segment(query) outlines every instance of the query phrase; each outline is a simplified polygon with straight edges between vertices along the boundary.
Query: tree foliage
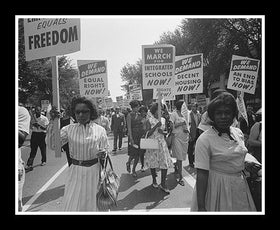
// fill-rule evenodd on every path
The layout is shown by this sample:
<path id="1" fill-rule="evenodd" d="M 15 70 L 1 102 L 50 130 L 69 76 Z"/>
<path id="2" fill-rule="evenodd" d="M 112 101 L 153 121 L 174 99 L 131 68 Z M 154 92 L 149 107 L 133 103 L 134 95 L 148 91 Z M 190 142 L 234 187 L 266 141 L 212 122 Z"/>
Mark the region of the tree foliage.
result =
<path id="1" fill-rule="evenodd" d="M 229 72 L 232 55 L 244 56 L 261 60 L 261 46 L 262 42 L 261 23 L 261 19 L 255 18 L 204 18 L 202 19 L 184 19 L 174 32 L 165 32 L 160 36 L 159 40 L 153 44 L 170 44 L 175 46 L 176 56 L 199 53 L 203 53 L 204 63 L 204 93 L 210 84 L 220 80 L 220 75 L 224 74 L 227 78 Z M 126 72 L 122 72 L 122 78 L 125 82 L 125 85 L 129 84 L 130 79 L 141 78 L 141 68 L 140 70 L 136 68 L 140 73 L 133 75 L 131 71 L 129 76 Z M 261 88 L 261 69 L 260 67 L 256 93 L 254 94 L 260 98 Z M 126 64 L 133 69 L 134 65 Z"/>

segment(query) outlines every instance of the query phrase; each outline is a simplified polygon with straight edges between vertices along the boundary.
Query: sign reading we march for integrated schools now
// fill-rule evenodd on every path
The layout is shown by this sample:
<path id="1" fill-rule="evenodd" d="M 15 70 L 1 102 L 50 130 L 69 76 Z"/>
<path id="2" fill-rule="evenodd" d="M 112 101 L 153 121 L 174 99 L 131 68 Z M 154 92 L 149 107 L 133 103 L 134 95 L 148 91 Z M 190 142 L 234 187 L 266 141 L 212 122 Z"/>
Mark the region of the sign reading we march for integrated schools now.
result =
<path id="1" fill-rule="evenodd" d="M 24 21 L 25 52 L 26 57 L 26 61 L 29 61 L 37 59 L 66 54 L 75 52 L 80 50 L 80 19 L 60 18 L 25 18 Z"/>
<path id="2" fill-rule="evenodd" d="M 176 56 L 175 59 L 175 80 L 174 85 L 175 83 L 174 92 L 173 90 L 174 95 L 190 94 L 201 93 L 203 92 L 203 54 L 201 53 L 199 54 L 188 55 Z"/>
<path id="3" fill-rule="evenodd" d="M 91 60 L 78 60 L 77 63 L 78 63 L 79 75 L 79 84 L 80 94 L 81 96 L 90 97 L 104 97 L 108 96 L 108 90 L 107 69 L 107 64 L 106 60 L 97 60 L 99 61 Z"/>
<path id="4" fill-rule="evenodd" d="M 259 64 L 259 60 L 241 56 L 233 55 L 232 58 L 231 66 L 228 81 L 227 88 L 252 94 L 254 94 L 256 86 L 258 74 Z"/>
<path id="5" fill-rule="evenodd" d="M 143 62 L 142 66 L 143 84 L 143 89 L 164 88 L 172 88 L 174 85 L 174 80 L 175 58 L 175 47 L 171 45 L 142 45 L 142 58 Z"/>

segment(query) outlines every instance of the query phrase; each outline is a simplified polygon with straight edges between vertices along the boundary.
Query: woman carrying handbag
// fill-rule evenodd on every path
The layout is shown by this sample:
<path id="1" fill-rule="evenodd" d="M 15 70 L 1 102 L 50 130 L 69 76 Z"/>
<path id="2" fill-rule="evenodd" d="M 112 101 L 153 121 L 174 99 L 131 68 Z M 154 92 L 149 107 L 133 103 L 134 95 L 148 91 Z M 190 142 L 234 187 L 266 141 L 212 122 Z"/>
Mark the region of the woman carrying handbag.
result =
<path id="1" fill-rule="evenodd" d="M 147 129 L 148 133 L 147 137 L 158 140 L 159 145 L 159 149 L 147 149 L 145 156 L 145 165 L 151 170 L 152 178 L 152 186 L 155 188 L 159 188 L 166 193 L 169 194 L 170 192 L 167 187 L 165 181 L 166 183 L 167 170 L 173 166 L 172 160 L 170 156 L 166 141 L 163 132 L 165 126 L 161 124 L 164 122 L 164 118 L 161 118 L 162 122 L 158 121 L 158 104 L 156 103 L 151 106 L 150 111 L 150 115 L 147 122 Z M 159 186 L 157 183 L 156 176 L 157 178 L 156 170 L 157 168 L 161 169 L 161 182 Z"/>
<path id="2" fill-rule="evenodd" d="M 98 211 L 96 203 L 96 197 L 98 189 L 99 179 L 99 173 L 102 162 L 106 157 L 109 146 L 107 135 L 105 129 L 93 121 L 97 118 L 97 111 L 93 103 L 88 99 L 84 97 L 78 97 L 72 99 L 71 106 L 71 110 L 78 123 L 69 124 L 63 127 L 60 131 L 60 138 L 62 146 L 67 143 L 69 144 L 69 152 L 72 163 L 68 169 L 66 178 L 64 195 L 63 200 L 62 211 L 73 211 L 77 212 L 82 211 Z M 53 131 L 53 125 L 51 124 L 48 130 L 47 141 L 49 149 L 54 147 Z M 60 117 L 60 114 L 56 108 L 53 108 L 50 112 L 52 120 Z"/>

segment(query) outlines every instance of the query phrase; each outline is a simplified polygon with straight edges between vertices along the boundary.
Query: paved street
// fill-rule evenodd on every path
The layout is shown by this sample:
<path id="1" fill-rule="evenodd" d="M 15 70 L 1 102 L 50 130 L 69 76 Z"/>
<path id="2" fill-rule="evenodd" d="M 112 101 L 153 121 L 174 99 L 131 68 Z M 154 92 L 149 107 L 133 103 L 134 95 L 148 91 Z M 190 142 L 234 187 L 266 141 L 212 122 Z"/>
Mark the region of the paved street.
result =
<path id="1" fill-rule="evenodd" d="M 127 153 L 127 136 L 123 140 L 123 149 L 111 157 L 114 169 L 121 179 L 118 200 L 118 206 L 110 213 L 117 213 L 121 211 L 127 211 L 128 213 L 137 212 L 182 213 L 189 212 L 194 184 L 195 184 L 195 173 L 194 169 L 188 167 L 188 159 L 183 164 L 183 174 L 185 182 L 185 186 L 178 185 L 175 179 L 174 169 L 168 169 L 167 184 L 171 194 L 167 195 L 162 191 L 151 186 L 152 178 L 149 170 L 141 172 L 139 163 L 137 167 L 137 178 L 133 178 L 126 170 L 125 164 L 128 158 Z M 40 167 L 41 159 L 39 148 L 34 163 L 34 167 L 33 171 L 27 172 L 23 192 L 23 210 L 26 212 L 59 212 L 61 207 L 64 188 L 65 179 L 68 167 L 66 157 L 62 152 L 62 157 L 56 159 L 54 151 L 47 150 L 47 164 Z M 30 150 L 29 143 L 29 138 L 27 138 L 22 151 L 22 159 L 26 162 L 28 158 Z M 111 150 L 113 143 L 113 138 L 110 134 L 109 139 Z M 160 172 L 158 172 L 158 184 L 160 181 Z"/>

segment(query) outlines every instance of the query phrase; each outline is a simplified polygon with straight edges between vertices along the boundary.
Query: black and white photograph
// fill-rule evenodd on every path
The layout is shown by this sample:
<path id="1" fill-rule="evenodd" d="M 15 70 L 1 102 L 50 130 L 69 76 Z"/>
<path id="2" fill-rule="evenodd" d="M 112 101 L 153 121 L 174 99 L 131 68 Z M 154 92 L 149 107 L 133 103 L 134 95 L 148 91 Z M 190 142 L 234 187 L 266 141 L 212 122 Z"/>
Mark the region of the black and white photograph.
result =
<path id="1" fill-rule="evenodd" d="M 265 199 L 265 124 L 262 120 L 265 115 L 265 15 L 15 15 L 15 131 L 15 215 L 215 215 L 265 215 L 266 204 Z"/>

